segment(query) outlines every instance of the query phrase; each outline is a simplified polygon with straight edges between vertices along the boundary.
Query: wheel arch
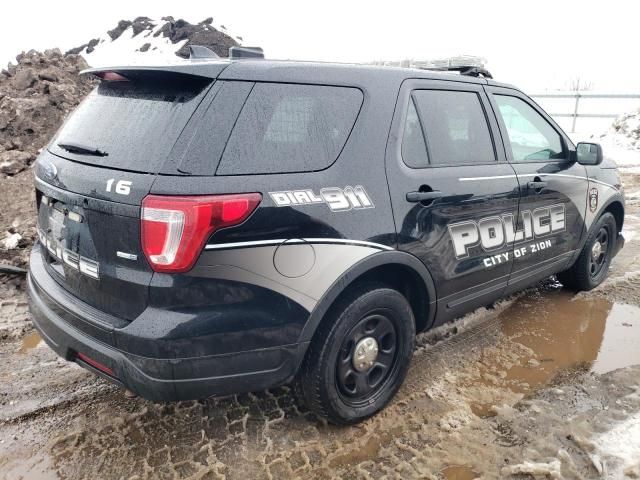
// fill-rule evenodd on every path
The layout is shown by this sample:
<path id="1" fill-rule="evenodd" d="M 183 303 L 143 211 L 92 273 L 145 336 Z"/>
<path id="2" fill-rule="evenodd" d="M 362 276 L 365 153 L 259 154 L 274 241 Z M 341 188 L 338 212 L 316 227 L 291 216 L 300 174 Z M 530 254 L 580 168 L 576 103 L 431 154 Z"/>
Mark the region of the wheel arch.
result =
<path id="1" fill-rule="evenodd" d="M 624 221 L 624 199 L 618 192 L 616 194 L 605 202 L 601 207 L 597 215 L 589 225 L 583 224 L 583 232 L 579 247 L 575 251 L 574 255 L 570 259 L 567 265 L 563 270 L 564 271 L 572 267 L 578 259 L 582 250 L 586 243 L 588 237 L 592 232 L 599 219 L 606 213 L 611 213 L 616 221 L 617 235 L 619 235 L 622 229 Z"/>
<path id="2" fill-rule="evenodd" d="M 432 325 L 435 316 L 436 298 L 435 284 L 431 275 L 424 264 L 413 255 L 398 251 L 386 251 L 374 254 L 360 261 L 354 265 L 332 284 L 322 297 L 312 312 L 304 327 L 300 336 L 299 342 L 309 342 L 332 305 L 342 296 L 357 284 L 367 281 L 377 281 L 397 289 L 406 296 L 411 305 L 416 323 L 416 333 Z"/>
<path id="3" fill-rule="evenodd" d="M 624 206 L 622 200 L 616 197 L 614 197 L 605 205 L 601 212 L 600 217 L 605 213 L 612 213 L 616 222 L 617 233 L 621 232 L 623 227 L 624 221 Z"/>

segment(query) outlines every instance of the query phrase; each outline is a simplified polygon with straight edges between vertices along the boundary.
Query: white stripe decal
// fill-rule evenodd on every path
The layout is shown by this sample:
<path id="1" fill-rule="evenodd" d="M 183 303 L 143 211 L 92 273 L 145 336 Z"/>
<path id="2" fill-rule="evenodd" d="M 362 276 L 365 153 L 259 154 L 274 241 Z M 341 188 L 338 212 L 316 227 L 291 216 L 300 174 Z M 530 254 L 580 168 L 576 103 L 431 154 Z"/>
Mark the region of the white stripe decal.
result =
<path id="1" fill-rule="evenodd" d="M 609 187 L 617 191 L 620 191 L 618 190 L 620 189 L 615 186 L 595 179 L 589 179 L 590 182 L 601 184 L 601 185 Z"/>
<path id="2" fill-rule="evenodd" d="M 382 250 L 394 250 L 394 248 L 384 245 L 372 242 L 346 239 L 326 238 L 307 238 L 305 239 L 279 239 L 241 242 L 214 244 L 207 244 L 204 250 L 213 250 L 237 248 L 257 247 L 264 246 L 276 246 L 286 242 L 289 244 L 301 244 L 305 243 L 318 244 L 342 244 L 360 246 L 365 246 L 375 248 Z"/>
<path id="3" fill-rule="evenodd" d="M 267 246 L 278 245 L 286 240 L 283 239 L 281 240 L 267 240 L 259 241 L 237 242 L 233 243 L 213 244 L 208 244 L 205 246 L 205 250 L 221 249 L 236 248 L 256 246 Z"/>
<path id="4" fill-rule="evenodd" d="M 523 177 L 534 177 L 538 176 L 541 177 L 552 176 L 568 178 L 573 178 L 592 182 L 596 183 L 612 188 L 617 191 L 619 190 L 613 185 L 591 178 L 573 175 L 562 174 L 542 173 L 531 173 L 533 174 L 505 175 L 499 176 L 477 177 L 465 177 L 459 178 L 459 181 L 477 181 L 488 180 L 501 179 Z"/>
<path id="5" fill-rule="evenodd" d="M 492 176 L 482 177 L 462 177 L 458 180 L 462 182 L 467 181 L 477 181 L 486 180 L 501 179 L 512 178 L 516 178 L 515 174 L 511 175 Z"/>

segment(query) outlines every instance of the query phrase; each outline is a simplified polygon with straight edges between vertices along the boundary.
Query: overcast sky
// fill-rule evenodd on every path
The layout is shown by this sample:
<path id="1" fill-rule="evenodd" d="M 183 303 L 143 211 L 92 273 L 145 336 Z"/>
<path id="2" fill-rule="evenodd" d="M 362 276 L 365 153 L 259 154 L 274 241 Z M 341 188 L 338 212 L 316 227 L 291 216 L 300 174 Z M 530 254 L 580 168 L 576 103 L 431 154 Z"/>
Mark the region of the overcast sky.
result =
<path id="1" fill-rule="evenodd" d="M 404 1 L 258 1 L 248 0 L 218 2 L 214 1 L 114 0 L 103 2 L 73 2 L 32 0 L 28 3 L 12 2 L 1 6 L 3 20 L 0 32 L 0 60 L 4 63 L 22 50 L 58 47 L 65 50 L 102 35 L 121 19 L 132 19 L 138 16 L 160 17 L 168 15 L 196 22 L 211 16 L 217 24 L 224 24 L 232 33 L 243 36 L 245 44 L 263 46 L 268 57 L 336 61 L 365 61 L 434 58 L 463 54 L 482 56 L 488 59 L 488 67 L 498 80 L 516 84 L 529 92 L 562 87 L 573 78 L 580 77 L 600 90 L 640 91 L 640 2 L 615 0 L 527 0 L 505 1 L 486 0 Z"/>

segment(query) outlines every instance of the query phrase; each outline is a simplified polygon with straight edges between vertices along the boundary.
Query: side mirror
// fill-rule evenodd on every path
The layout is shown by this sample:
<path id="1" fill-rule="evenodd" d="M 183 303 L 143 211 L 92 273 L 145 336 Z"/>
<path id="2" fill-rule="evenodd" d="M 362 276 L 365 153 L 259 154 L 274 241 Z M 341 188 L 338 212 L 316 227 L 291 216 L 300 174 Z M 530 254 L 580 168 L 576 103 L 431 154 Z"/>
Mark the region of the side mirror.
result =
<path id="1" fill-rule="evenodd" d="M 576 153 L 576 159 L 579 164 L 586 165 L 598 165 L 602 163 L 603 159 L 603 152 L 602 148 L 600 144 L 592 143 L 581 142 L 577 144 Z"/>

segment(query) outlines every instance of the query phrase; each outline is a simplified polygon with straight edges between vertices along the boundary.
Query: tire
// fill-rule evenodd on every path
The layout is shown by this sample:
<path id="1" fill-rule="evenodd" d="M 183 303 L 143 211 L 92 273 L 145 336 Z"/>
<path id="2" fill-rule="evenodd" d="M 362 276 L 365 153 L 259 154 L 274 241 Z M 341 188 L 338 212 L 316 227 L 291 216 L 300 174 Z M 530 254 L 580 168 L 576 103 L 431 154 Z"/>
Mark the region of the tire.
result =
<path id="1" fill-rule="evenodd" d="M 614 216 L 607 211 L 597 221 L 588 236 L 580 255 L 572 267 L 556 275 L 558 279 L 566 288 L 577 291 L 588 291 L 600 285 L 607 276 L 617 236 L 616 222 Z M 600 245 L 599 252 L 596 244 Z"/>
<path id="2" fill-rule="evenodd" d="M 415 323 L 411 307 L 406 299 L 400 292 L 377 283 L 366 283 L 358 286 L 344 296 L 332 307 L 314 335 L 298 375 L 296 389 L 298 395 L 310 410 L 332 423 L 344 425 L 357 423 L 381 410 L 393 397 L 404 381 L 412 355 L 415 341 Z M 378 349 L 377 358 L 361 358 L 356 362 L 355 356 L 356 346 L 362 347 L 374 356 L 375 348 L 368 338 L 375 338 Z"/>

